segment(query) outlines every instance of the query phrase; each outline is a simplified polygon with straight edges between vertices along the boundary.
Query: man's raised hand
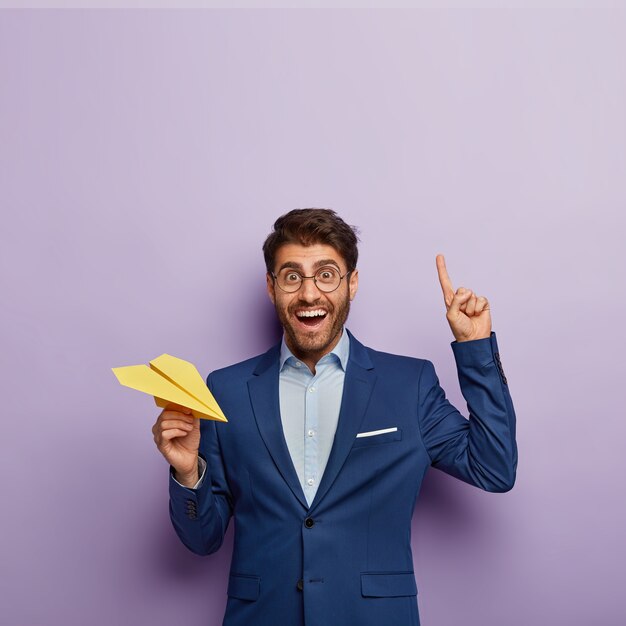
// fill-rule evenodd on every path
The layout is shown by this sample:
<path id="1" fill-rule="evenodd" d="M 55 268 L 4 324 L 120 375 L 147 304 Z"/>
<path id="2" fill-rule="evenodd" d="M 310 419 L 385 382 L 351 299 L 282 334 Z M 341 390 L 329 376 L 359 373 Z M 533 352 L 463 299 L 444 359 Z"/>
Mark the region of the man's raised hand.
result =
<path id="1" fill-rule="evenodd" d="M 488 300 L 484 296 L 477 297 L 471 290 L 461 287 L 454 291 L 446 268 L 444 256 L 440 254 L 436 257 L 437 269 L 447 312 L 446 316 L 455 339 L 460 342 L 490 337 L 491 332 L 491 319 Z"/>
<path id="2" fill-rule="evenodd" d="M 189 409 L 172 403 L 167 405 L 166 409 L 162 411 L 152 429 L 154 440 L 159 450 L 174 469 L 176 480 L 187 487 L 192 487 L 198 482 L 198 453 L 200 441 L 200 427 L 198 418 L 194 418 Z"/>

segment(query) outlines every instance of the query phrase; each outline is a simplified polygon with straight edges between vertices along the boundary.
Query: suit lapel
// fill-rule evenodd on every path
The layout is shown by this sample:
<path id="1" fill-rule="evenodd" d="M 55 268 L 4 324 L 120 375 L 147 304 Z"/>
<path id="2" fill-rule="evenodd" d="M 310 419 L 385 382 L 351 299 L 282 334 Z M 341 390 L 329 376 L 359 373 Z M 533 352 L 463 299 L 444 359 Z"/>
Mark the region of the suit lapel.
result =
<path id="1" fill-rule="evenodd" d="M 280 414 L 279 387 L 279 365 L 280 345 L 268 351 L 255 370 L 254 375 L 248 382 L 248 387 L 256 422 L 262 438 L 278 470 L 289 487 L 304 508 L 309 509 L 289 452 L 284 435 Z"/>
<path id="2" fill-rule="evenodd" d="M 366 411 L 376 378 L 372 364 L 366 349 L 349 333 L 350 339 L 350 354 L 347 365 L 338 424 L 331 452 L 319 487 L 311 507 L 312 510 L 329 490 L 342 467 L 351 449 Z"/>

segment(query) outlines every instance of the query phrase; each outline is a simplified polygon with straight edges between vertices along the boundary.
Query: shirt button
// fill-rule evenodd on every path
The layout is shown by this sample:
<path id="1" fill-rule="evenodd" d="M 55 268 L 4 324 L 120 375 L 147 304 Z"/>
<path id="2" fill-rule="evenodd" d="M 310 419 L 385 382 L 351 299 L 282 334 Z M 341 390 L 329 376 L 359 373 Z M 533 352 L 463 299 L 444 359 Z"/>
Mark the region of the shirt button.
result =
<path id="1" fill-rule="evenodd" d="M 310 387 L 309 390 L 310 393 L 313 393 L 315 391 L 315 387 Z"/>
<path id="2" fill-rule="evenodd" d="M 316 481 L 312 478 L 310 478 L 307 480 L 307 484 L 310 486 L 313 486 L 315 482 Z"/>
<path id="3" fill-rule="evenodd" d="M 302 362 L 296 361 L 295 364 L 296 367 L 299 368 L 300 368 L 302 364 L 300 363 Z"/>
<path id="4" fill-rule="evenodd" d="M 313 437 L 315 433 L 315 431 L 313 430 L 308 430 L 307 434 L 309 438 L 310 437 Z"/>

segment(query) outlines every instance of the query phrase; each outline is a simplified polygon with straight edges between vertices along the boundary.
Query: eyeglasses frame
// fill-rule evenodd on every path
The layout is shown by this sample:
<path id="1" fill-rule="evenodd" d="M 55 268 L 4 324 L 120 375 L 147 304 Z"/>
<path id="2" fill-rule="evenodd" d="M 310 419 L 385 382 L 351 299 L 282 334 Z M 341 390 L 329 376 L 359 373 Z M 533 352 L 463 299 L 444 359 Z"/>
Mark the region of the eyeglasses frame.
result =
<path id="1" fill-rule="evenodd" d="M 317 273 L 318 273 L 326 268 L 322 267 L 317 271 L 315 275 L 311 276 L 301 276 L 297 270 L 291 270 L 300 275 L 301 279 L 300 286 L 299 284 L 298 289 L 292 291 L 288 291 L 281 287 L 277 280 L 278 278 L 274 272 L 269 272 L 272 277 L 275 285 L 276 285 L 285 293 L 291 293 L 289 294 L 297 293 L 302 287 L 306 279 L 312 279 L 316 287 L 320 292 L 325 293 L 332 293 L 337 290 L 341 286 L 341 282 L 344 278 L 349 276 L 354 270 L 347 271 L 344 275 L 339 276 L 340 280 L 336 287 L 330 291 L 326 291 L 318 286 L 316 278 Z"/>

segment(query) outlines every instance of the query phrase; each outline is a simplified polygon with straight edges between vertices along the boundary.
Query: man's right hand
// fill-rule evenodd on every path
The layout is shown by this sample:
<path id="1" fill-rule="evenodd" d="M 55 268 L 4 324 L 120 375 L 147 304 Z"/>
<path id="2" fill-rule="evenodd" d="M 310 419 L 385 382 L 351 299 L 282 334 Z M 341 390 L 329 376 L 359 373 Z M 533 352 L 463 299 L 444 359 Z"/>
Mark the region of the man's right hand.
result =
<path id="1" fill-rule="evenodd" d="M 159 450 L 174 469 L 176 481 L 187 487 L 192 487 L 199 481 L 198 470 L 198 453 L 200 441 L 200 430 L 199 419 L 192 416 L 190 409 L 171 403 L 160 414 L 152 429 L 154 440 Z"/>

